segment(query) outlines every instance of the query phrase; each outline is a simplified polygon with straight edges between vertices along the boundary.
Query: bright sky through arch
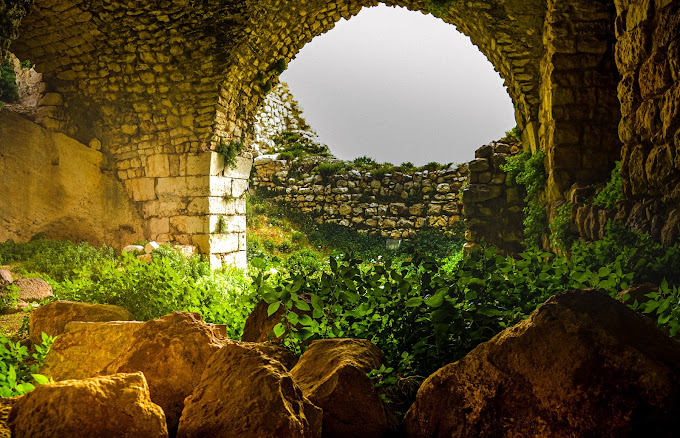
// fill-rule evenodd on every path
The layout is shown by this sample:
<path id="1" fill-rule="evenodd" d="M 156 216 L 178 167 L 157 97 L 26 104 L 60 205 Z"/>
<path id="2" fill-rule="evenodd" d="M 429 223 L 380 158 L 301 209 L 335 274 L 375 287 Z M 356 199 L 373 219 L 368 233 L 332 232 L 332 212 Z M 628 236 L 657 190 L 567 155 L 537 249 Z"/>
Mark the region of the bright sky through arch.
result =
<path id="1" fill-rule="evenodd" d="M 513 106 L 500 77 L 486 57 L 457 28 L 430 15 L 381 5 L 373 8 L 364 8 L 356 17 L 338 22 L 334 29 L 317 37 L 303 48 L 281 76 L 303 108 L 306 120 L 337 157 L 348 160 L 367 155 L 377 160 L 399 164 L 406 161 L 421 165 L 431 161 L 446 162 L 465 162 L 473 159 L 475 149 L 502 136 L 515 125 Z"/>

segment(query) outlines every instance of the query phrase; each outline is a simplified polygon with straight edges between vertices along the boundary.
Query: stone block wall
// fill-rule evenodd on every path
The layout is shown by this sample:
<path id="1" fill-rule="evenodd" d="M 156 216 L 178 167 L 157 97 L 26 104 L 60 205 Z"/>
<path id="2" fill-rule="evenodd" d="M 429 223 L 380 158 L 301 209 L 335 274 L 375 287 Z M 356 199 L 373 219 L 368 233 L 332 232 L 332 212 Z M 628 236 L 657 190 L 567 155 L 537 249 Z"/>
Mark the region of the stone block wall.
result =
<path id="1" fill-rule="evenodd" d="M 618 216 L 629 226 L 637 230 L 650 232 L 653 237 L 667 245 L 676 244 L 680 236 L 680 2 L 668 0 L 615 1 L 617 10 L 616 27 L 616 61 L 621 77 L 618 90 L 622 118 L 619 127 L 619 135 L 624 144 L 621 154 L 623 187 L 627 201 L 621 204 Z"/>
<path id="2" fill-rule="evenodd" d="M 271 149 L 275 146 L 274 139 L 283 132 L 297 130 L 305 130 L 309 128 L 305 120 L 302 116 L 302 109 L 297 101 L 291 93 L 287 83 L 281 82 L 268 93 L 255 117 L 255 122 L 253 130 L 253 147 L 260 151 L 266 151 Z"/>
<path id="3" fill-rule="evenodd" d="M 478 149 L 475 153 L 476 159 L 468 163 L 469 169 L 469 183 L 463 190 L 462 202 L 464 206 L 463 213 L 465 217 L 466 233 L 466 240 L 465 251 L 468 252 L 477 248 L 480 242 L 497 247 L 503 252 L 513 254 L 521 252 L 523 248 L 522 243 L 524 239 L 523 229 L 524 190 L 511 181 L 501 167 L 505 162 L 507 157 L 520 152 L 520 148 L 501 142 L 494 142 Z"/>
<path id="4" fill-rule="evenodd" d="M 296 178 L 291 171 L 291 164 L 287 161 L 276 159 L 276 155 L 264 155 L 254 159 L 253 187 L 269 191 L 275 201 L 309 214 L 318 222 L 335 223 L 354 228 L 361 232 L 380 235 L 387 238 L 408 238 L 421 228 L 429 227 L 446 232 L 456 229 L 461 218 L 462 208 L 459 192 L 466 180 L 468 171 L 466 165 L 431 172 L 427 171 L 408 173 L 396 172 L 379 177 L 353 169 L 346 173 L 325 177 L 314 175 Z"/>

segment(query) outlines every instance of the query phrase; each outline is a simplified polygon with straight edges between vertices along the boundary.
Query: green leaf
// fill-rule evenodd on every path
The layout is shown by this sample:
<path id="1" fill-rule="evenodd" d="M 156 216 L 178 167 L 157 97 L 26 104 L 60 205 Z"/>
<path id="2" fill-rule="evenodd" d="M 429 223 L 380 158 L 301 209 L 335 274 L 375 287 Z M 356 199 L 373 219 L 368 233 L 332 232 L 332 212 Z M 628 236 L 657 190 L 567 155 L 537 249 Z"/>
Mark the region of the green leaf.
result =
<path id="1" fill-rule="evenodd" d="M 664 315 L 660 315 L 658 318 L 658 323 L 659 325 L 663 325 L 665 324 L 671 319 L 672 315 L 671 313 L 668 313 Z"/>
<path id="2" fill-rule="evenodd" d="M 276 325 L 273 330 L 275 337 L 280 338 L 285 332 L 285 326 L 281 323 L 280 323 Z"/>
<path id="3" fill-rule="evenodd" d="M 309 315 L 305 314 L 302 314 L 298 319 L 299 324 L 306 325 L 304 326 L 309 326 L 313 324 L 313 320 L 312 319 Z"/>
<path id="4" fill-rule="evenodd" d="M 295 307 L 302 311 L 310 311 L 310 307 L 309 304 L 303 301 L 295 301 Z"/>
<path id="5" fill-rule="evenodd" d="M 39 374 L 32 374 L 32 376 L 36 383 L 40 384 L 44 384 L 49 382 L 49 378 L 46 377 L 46 376 Z"/>
<path id="6" fill-rule="evenodd" d="M 270 304 L 268 308 L 268 316 L 271 316 L 279 310 L 281 303 L 280 301 L 275 301 Z"/>
<path id="7" fill-rule="evenodd" d="M 423 299 L 420 297 L 413 297 L 406 301 L 405 306 L 408 307 L 415 307 L 419 306 L 423 303 Z"/>
<path id="8" fill-rule="evenodd" d="M 425 300 L 425 303 L 427 306 L 436 308 L 441 306 L 443 304 L 444 298 L 444 294 L 439 293 L 430 297 Z"/>

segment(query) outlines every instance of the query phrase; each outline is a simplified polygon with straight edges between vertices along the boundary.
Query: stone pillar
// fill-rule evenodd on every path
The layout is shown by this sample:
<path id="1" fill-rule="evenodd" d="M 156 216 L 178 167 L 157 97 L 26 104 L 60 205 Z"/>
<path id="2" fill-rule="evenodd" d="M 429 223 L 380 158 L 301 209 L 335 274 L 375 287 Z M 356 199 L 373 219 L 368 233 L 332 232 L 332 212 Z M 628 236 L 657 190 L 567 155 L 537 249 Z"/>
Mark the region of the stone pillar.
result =
<path id="1" fill-rule="evenodd" d="M 613 5 L 608 2 L 595 2 L 591 0 L 550 0 L 544 27 L 545 54 L 541 63 L 541 76 L 540 141 L 547 158 L 548 179 L 545 199 L 550 203 L 561 200 L 574 182 L 584 185 L 605 180 L 619 156 L 621 146 L 618 137 L 617 126 L 620 118 L 619 107 L 616 97 L 617 76 L 613 53 L 613 32 L 614 14 Z"/>

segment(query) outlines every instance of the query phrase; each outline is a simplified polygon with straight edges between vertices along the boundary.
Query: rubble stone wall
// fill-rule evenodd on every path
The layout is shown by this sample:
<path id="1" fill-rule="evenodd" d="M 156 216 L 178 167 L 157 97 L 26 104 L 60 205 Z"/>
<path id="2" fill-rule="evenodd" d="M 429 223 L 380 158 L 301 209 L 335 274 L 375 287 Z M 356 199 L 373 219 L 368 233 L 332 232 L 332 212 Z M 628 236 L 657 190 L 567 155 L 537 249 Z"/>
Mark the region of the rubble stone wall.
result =
<path id="1" fill-rule="evenodd" d="M 281 82 L 267 94 L 265 99 L 255 117 L 253 144 L 253 149 L 260 151 L 265 151 L 273 148 L 275 138 L 284 131 L 305 130 L 309 128 L 305 120 L 302 116 L 302 109 L 291 93 L 287 83 Z"/>
<path id="2" fill-rule="evenodd" d="M 617 38 L 616 61 L 621 77 L 618 90 L 622 118 L 619 127 L 619 134 L 624 146 L 621 153 L 622 168 L 621 172 L 626 201 L 620 204 L 619 218 L 633 229 L 650 232 L 653 237 L 667 245 L 676 244 L 680 235 L 680 4 L 676 1 L 660 1 L 638 0 L 617 2 L 616 34 Z"/>
<path id="3" fill-rule="evenodd" d="M 460 198 L 460 191 L 467 178 L 467 166 L 463 165 L 442 170 L 408 173 L 396 172 L 382 176 L 375 176 L 368 172 L 363 173 L 356 170 L 326 177 L 315 175 L 299 178 L 290 173 L 291 166 L 288 161 L 276 159 L 276 155 L 264 155 L 254 159 L 253 187 L 267 190 L 275 201 L 313 216 L 316 221 L 334 223 L 354 228 L 360 231 L 396 239 L 411 237 L 417 230 L 428 227 L 445 232 L 454 231 L 461 219 L 462 204 Z"/>

